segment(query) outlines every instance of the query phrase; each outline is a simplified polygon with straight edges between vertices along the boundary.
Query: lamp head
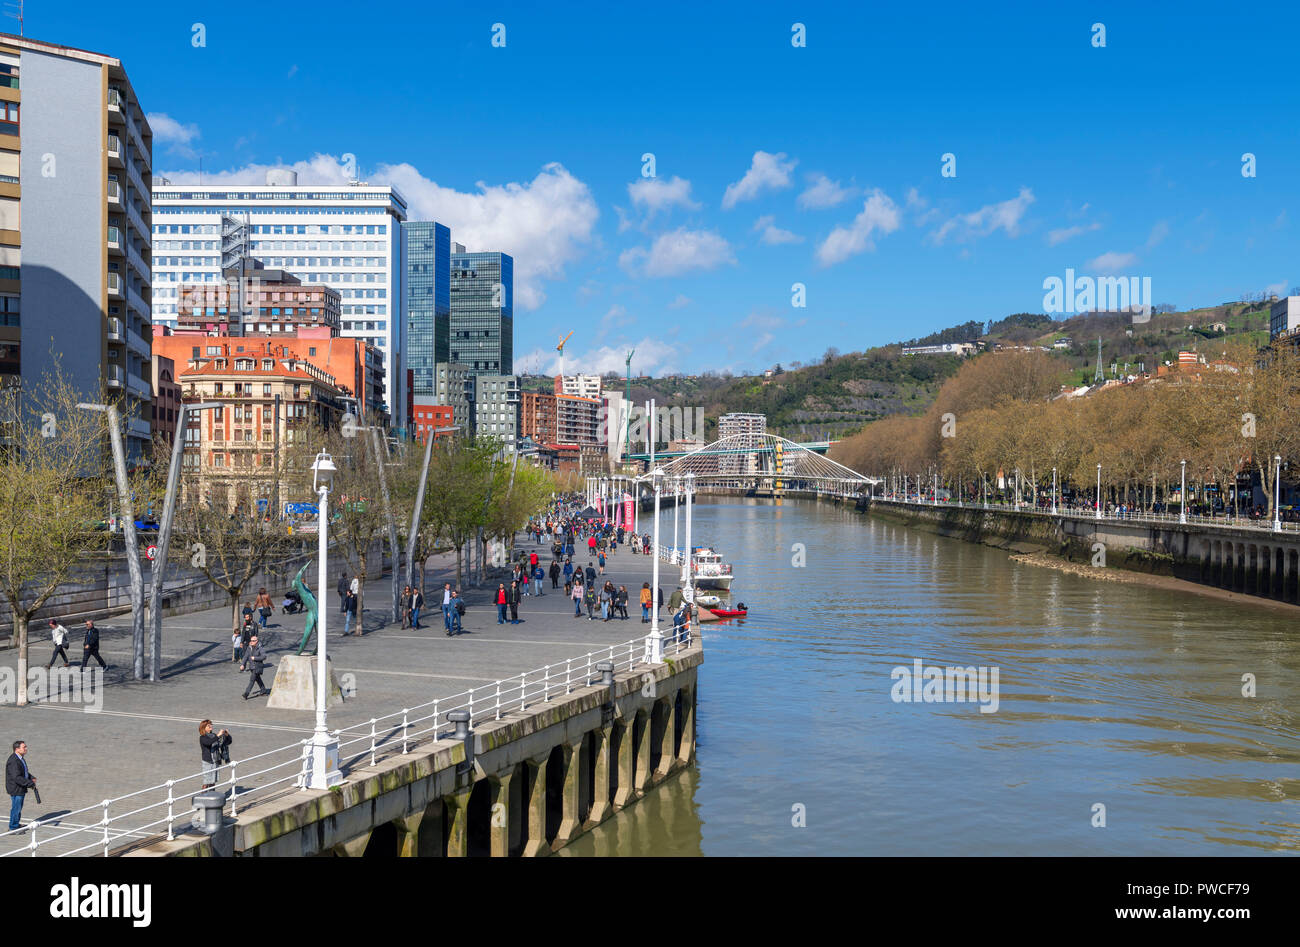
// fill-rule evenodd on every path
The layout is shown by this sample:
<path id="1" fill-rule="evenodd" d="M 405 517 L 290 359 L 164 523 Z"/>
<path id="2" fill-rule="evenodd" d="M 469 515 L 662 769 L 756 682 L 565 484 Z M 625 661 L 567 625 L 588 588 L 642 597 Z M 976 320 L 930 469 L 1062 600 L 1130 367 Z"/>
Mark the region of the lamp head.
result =
<path id="1" fill-rule="evenodd" d="M 337 469 L 330 456 L 326 451 L 320 451 L 312 464 L 313 478 L 313 488 L 317 493 L 323 488 L 328 490 L 332 486 L 332 482 Z"/>

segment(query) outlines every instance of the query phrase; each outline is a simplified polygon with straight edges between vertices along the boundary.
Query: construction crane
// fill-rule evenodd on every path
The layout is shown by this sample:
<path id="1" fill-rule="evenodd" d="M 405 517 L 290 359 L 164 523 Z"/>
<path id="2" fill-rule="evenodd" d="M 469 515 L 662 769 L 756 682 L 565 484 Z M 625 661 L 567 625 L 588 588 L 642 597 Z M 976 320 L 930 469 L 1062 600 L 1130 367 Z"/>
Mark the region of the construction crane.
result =
<path id="1" fill-rule="evenodd" d="M 565 336 L 560 338 L 556 348 L 559 353 L 559 374 L 561 378 L 561 384 L 563 384 L 564 366 L 564 347 L 573 334 L 572 330 Z"/>

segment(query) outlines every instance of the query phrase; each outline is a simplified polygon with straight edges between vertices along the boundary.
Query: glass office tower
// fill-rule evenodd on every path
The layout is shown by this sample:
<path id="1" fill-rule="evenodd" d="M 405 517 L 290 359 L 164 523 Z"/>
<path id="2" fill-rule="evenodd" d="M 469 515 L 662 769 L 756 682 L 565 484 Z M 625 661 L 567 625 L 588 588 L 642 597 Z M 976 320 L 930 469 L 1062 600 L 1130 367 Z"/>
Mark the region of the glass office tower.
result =
<path id="1" fill-rule="evenodd" d="M 450 360 L 474 374 L 513 375 L 513 260 L 511 256 L 498 252 L 452 253 L 450 287 L 451 314 Z"/>
<path id="2" fill-rule="evenodd" d="M 405 255 L 404 266 L 407 278 L 407 335 L 406 366 L 413 374 L 413 392 L 416 397 L 435 395 L 434 371 L 436 364 L 450 362 L 451 274 L 451 244 L 449 227 L 430 221 L 407 221 L 402 224 L 405 234 Z"/>

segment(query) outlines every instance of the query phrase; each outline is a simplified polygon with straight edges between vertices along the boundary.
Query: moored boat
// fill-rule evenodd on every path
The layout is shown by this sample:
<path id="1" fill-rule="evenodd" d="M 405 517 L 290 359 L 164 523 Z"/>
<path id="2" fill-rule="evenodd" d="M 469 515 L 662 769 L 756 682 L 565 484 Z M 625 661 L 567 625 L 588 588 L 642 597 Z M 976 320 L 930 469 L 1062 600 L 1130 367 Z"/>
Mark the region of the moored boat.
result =
<path id="1" fill-rule="evenodd" d="M 692 567 L 693 583 L 696 588 L 729 590 L 733 578 L 731 565 L 723 562 L 721 555 L 708 548 L 699 548 L 692 557 Z"/>

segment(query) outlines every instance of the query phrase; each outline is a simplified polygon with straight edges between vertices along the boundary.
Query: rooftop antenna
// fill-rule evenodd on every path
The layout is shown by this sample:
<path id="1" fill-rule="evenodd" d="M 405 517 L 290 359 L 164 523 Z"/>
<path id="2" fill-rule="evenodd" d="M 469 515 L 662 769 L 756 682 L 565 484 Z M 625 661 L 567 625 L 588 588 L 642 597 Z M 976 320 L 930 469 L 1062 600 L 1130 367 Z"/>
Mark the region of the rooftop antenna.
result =
<path id="1" fill-rule="evenodd" d="M 19 25 L 19 36 L 24 35 L 24 0 L 17 0 L 17 2 L 5 2 L 5 6 L 11 9 L 16 9 L 17 13 L 4 13 L 5 16 L 16 19 Z"/>

